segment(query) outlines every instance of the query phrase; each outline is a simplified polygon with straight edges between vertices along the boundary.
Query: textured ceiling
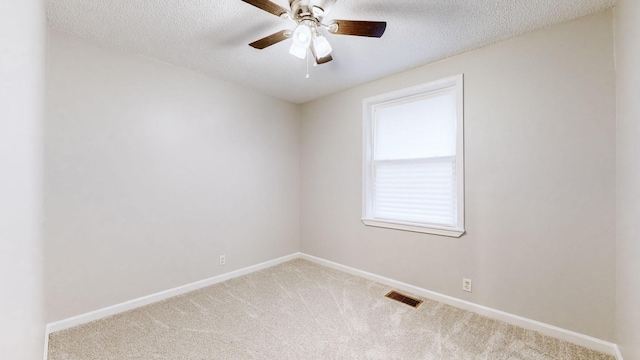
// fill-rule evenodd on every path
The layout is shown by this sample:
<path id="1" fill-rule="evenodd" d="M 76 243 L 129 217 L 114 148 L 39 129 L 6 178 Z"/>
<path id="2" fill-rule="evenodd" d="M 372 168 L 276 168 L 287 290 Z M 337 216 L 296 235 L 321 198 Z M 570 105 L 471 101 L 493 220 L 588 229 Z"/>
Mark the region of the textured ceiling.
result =
<path id="1" fill-rule="evenodd" d="M 297 103 L 302 103 L 334 92 L 448 57 L 530 31 L 597 12 L 613 6 L 614 0 L 338 0 L 324 20 L 337 19 L 388 21 L 386 32 L 381 39 L 328 34 L 328 38 L 333 48 L 333 61 L 310 69 L 310 79 L 305 78 L 307 63 L 287 53 L 290 39 L 262 50 L 250 48 L 248 43 L 283 29 L 293 29 L 295 22 L 276 17 L 239 0 L 47 0 L 48 20 L 52 28 L 124 50 L 133 52 L 203 73 L 213 77 L 249 87 L 264 93 Z M 277 4 L 288 8 L 288 0 L 272 0 Z"/>

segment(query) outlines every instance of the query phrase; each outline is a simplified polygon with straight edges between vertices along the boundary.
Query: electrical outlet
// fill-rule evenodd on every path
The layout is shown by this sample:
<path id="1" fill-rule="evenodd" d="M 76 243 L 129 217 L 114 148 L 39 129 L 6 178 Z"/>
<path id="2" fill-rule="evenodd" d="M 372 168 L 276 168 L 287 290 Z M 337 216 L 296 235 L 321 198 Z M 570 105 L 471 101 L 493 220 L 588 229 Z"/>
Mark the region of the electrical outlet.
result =
<path id="1" fill-rule="evenodd" d="M 225 255 L 221 255 L 219 259 L 219 265 L 221 265 L 221 266 L 226 264 L 226 257 Z"/>
<path id="2" fill-rule="evenodd" d="M 463 278 L 463 290 L 468 292 L 472 292 L 472 281 L 471 279 Z"/>

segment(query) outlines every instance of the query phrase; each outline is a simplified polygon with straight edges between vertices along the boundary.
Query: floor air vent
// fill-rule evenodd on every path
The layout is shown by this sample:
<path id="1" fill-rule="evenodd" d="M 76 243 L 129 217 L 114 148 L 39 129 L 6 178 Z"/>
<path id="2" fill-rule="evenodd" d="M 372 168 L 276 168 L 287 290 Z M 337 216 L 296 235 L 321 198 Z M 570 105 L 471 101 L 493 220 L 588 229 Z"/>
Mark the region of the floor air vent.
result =
<path id="1" fill-rule="evenodd" d="M 387 297 L 392 299 L 403 303 L 412 307 L 416 308 L 424 301 L 417 299 L 413 298 L 395 291 L 391 291 L 385 295 Z"/>

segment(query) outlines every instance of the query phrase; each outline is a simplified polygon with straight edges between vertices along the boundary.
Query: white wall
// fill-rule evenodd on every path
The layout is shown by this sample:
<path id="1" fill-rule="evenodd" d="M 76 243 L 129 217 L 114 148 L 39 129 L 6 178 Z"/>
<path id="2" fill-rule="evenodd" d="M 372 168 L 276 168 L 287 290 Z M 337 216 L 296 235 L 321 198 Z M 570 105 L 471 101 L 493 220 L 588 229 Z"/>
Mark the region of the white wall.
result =
<path id="1" fill-rule="evenodd" d="M 613 57 L 612 12 L 608 11 L 510 40 L 348 90 L 304 105 L 302 109 L 302 235 L 301 248 L 303 252 L 452 296 L 610 341 L 614 341 L 615 267 L 615 93 Z M 361 220 L 362 99 L 460 73 L 465 75 L 466 235 L 459 239 L 363 226 Z M 473 279 L 474 292 L 470 294 L 461 290 L 462 277 Z"/>
<path id="2" fill-rule="evenodd" d="M 47 321 L 55 321 L 289 254 L 299 250 L 299 109 L 294 105 L 180 68 L 108 49 L 56 32 L 50 33 L 45 136 L 45 280 Z M 223 253 L 227 258 L 227 266 L 219 266 L 217 257 Z"/>
<path id="3" fill-rule="evenodd" d="M 4 359 L 33 359 L 42 358 L 44 333 L 42 286 L 42 244 L 41 233 L 42 183 L 41 168 L 42 162 L 41 143 L 45 58 L 45 20 L 43 3 L 39 0 L 0 1 L 0 287 L 0 357 Z"/>
<path id="4" fill-rule="evenodd" d="M 616 38 L 617 130 L 617 278 L 616 336 L 619 346 L 625 360 L 640 360 L 640 228 L 640 139 L 640 70 L 638 66 L 640 62 L 640 2 L 633 0 L 618 0 L 615 10 Z"/>

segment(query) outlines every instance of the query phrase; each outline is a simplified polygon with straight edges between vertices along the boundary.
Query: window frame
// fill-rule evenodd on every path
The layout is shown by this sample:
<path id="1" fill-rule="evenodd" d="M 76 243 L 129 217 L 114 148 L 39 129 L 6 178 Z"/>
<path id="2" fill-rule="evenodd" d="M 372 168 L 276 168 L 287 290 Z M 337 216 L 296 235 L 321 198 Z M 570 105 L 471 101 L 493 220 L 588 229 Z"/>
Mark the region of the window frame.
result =
<path id="1" fill-rule="evenodd" d="M 465 233 L 464 204 L 464 112 L 464 102 L 463 73 L 453 76 L 400 90 L 363 99 L 363 141 L 362 174 L 362 221 L 365 225 L 370 226 L 439 235 L 458 238 Z M 393 102 L 409 100 L 413 97 L 419 97 L 447 89 L 454 89 L 456 96 L 456 158 L 457 226 L 451 227 L 428 224 L 373 218 L 373 200 L 374 166 L 373 155 L 375 126 L 375 110 L 377 106 L 381 106 Z"/>

